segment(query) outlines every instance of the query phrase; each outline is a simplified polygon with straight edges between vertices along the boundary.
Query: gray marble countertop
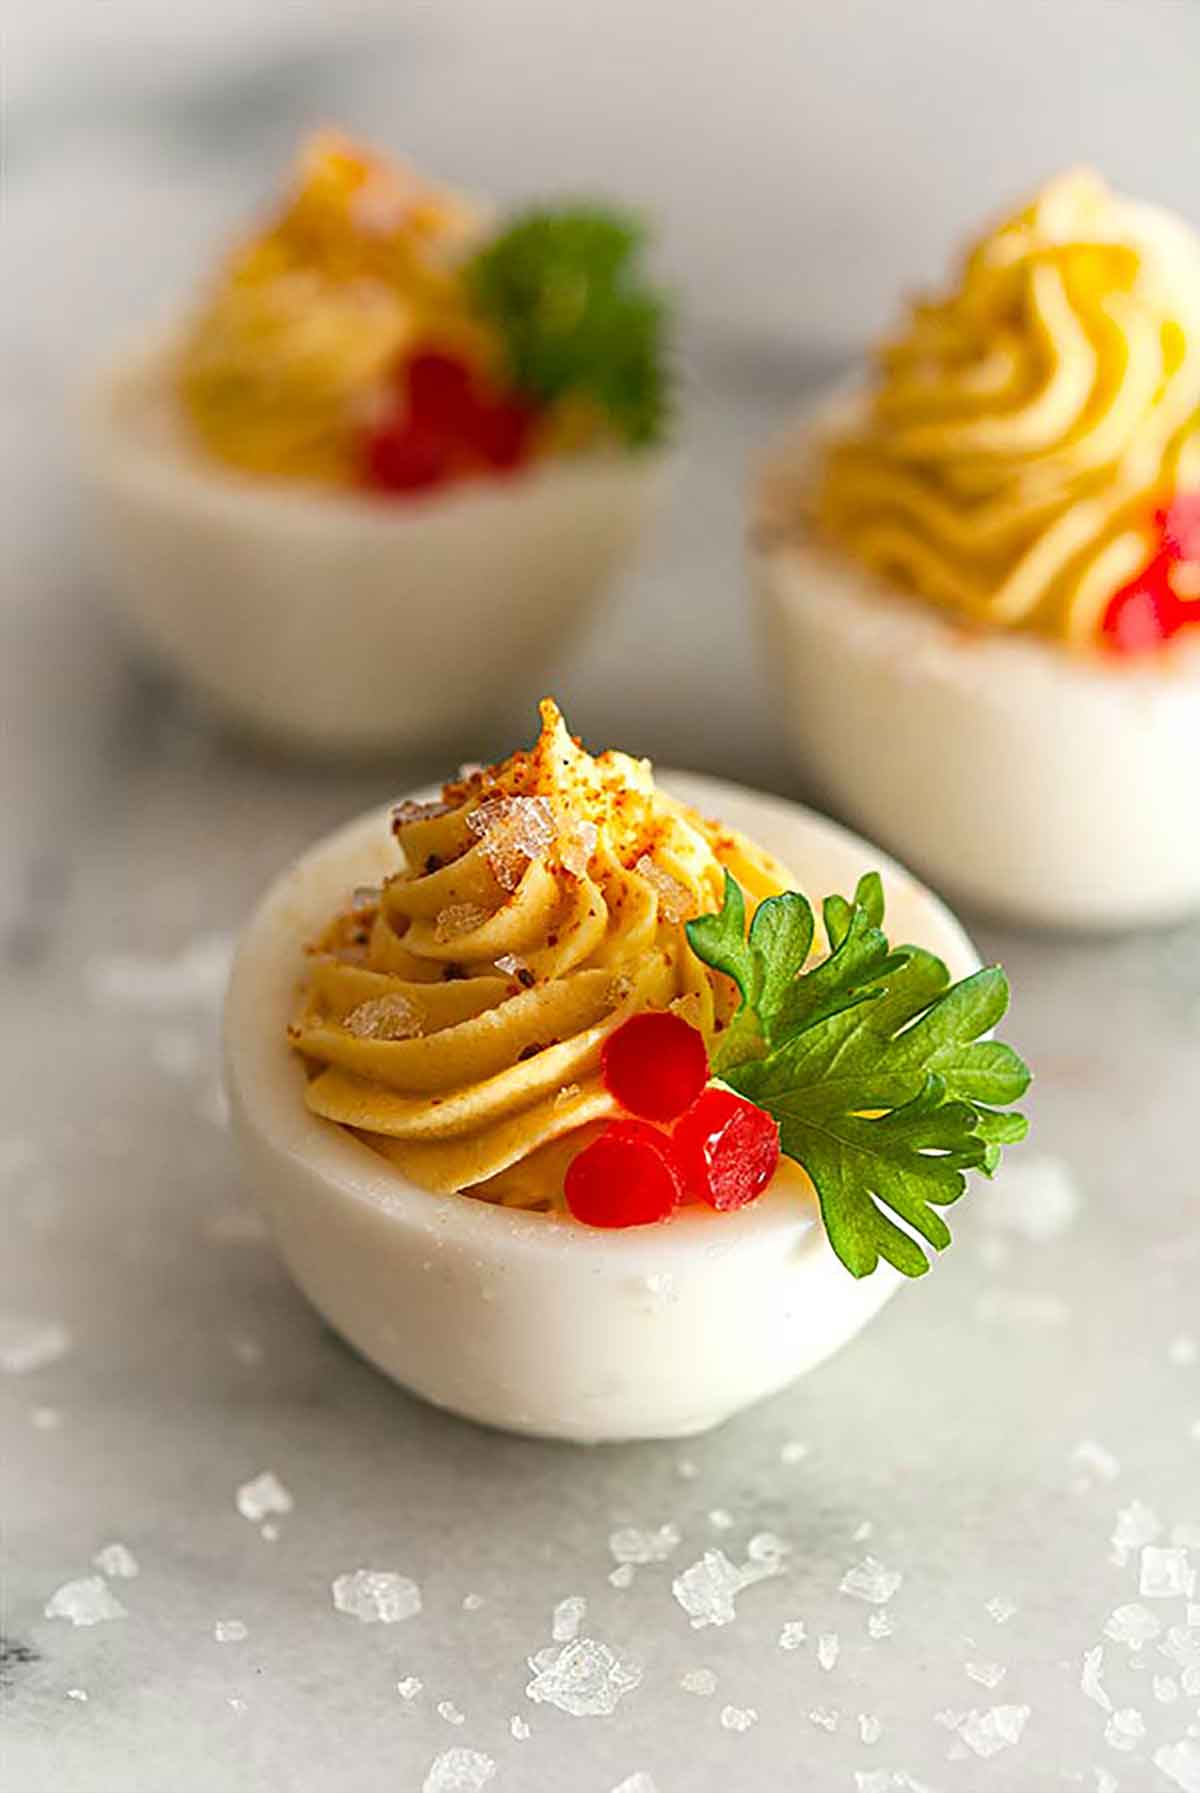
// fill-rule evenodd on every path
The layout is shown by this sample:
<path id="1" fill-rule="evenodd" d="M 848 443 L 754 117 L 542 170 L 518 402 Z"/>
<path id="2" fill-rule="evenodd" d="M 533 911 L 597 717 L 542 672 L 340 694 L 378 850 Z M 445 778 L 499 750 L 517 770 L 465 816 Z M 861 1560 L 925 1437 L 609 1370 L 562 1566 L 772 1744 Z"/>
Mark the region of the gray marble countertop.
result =
<path id="1" fill-rule="evenodd" d="M 63 299 L 40 311 L 27 280 L 3 336 L 0 444 L 13 517 L 0 610 L 0 870 L 0 1214 L 0 1450 L 4 1562 L 0 1592 L 0 1785 L 9 1793 L 470 1793 L 833 1792 L 1166 1793 L 1200 1782 L 1200 1511 L 1200 1226 L 1192 1128 L 1200 1077 L 1200 929 L 1092 941 L 1025 936 L 968 916 L 984 954 L 1004 959 L 1016 991 L 1011 1035 L 1037 1068 L 1032 1141 L 1006 1178 L 962 1207 L 956 1248 L 836 1360 L 777 1398 L 698 1441 L 580 1450 L 494 1435 L 422 1407 L 351 1355 L 296 1294 L 253 1216 L 233 1162 L 216 1070 L 216 1017 L 230 938 L 269 877 L 333 823 L 431 777 L 430 763 L 336 772 L 260 757 L 211 731 L 180 694 L 137 666 L 96 600 L 62 418 Z M 703 324 L 690 357 L 681 479 L 658 539 L 557 683 L 572 724 L 589 738 L 796 795 L 757 677 L 741 591 L 740 496 L 748 454 L 831 359 L 826 328 L 809 357 L 746 325 Z M 608 1715 L 577 1716 L 529 1697 L 530 1658 L 553 1644 L 553 1608 L 573 1595 L 588 1602 L 583 1631 L 641 1674 Z M 738 1560 L 763 1530 L 787 1543 L 784 1572 L 743 1592 L 732 1625 L 694 1630 L 672 1594 L 672 1578 L 711 1548 Z M 69 188 L 62 160 L 15 180 L 8 213 L 25 268 L 41 253 L 78 279 L 62 220 L 45 219 L 29 197 Z M 334 1607 L 334 1578 L 363 1567 L 413 1578 L 423 1609 L 397 1624 L 365 1624 Z M 95 305 L 113 326 L 186 258 L 137 291 L 105 265 Z M 657 1560 L 618 1573 L 610 1535 L 628 1526 L 657 1533 Z M 843 1589 L 843 1577 L 868 1556 L 888 1571 L 879 1605 Z M 233 165 L 194 186 L 215 219 L 235 186 Z M 272 1512 L 237 1492 L 268 1471 L 289 1494 Z M 464 759 L 507 748 L 501 735 L 460 744 Z M 100 170 L 128 174 L 125 145 Z"/>

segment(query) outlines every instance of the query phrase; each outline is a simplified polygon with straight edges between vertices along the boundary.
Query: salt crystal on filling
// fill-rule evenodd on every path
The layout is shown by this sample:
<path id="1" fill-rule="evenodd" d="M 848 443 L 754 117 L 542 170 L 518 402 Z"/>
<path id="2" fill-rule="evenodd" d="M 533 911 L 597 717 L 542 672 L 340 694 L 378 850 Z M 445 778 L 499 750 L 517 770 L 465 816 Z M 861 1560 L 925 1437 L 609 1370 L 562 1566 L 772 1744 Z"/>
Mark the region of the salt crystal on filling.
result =
<path id="1" fill-rule="evenodd" d="M 453 806 L 440 800 L 424 801 L 406 800 L 392 807 L 392 824 L 394 832 L 415 823 L 436 819 L 451 812 Z"/>
<path id="2" fill-rule="evenodd" d="M 696 900 L 685 885 L 657 864 L 649 854 L 643 854 L 634 865 L 634 871 L 653 887 L 657 895 L 659 910 L 664 920 L 672 925 L 691 919 L 697 912 Z"/>
<path id="3" fill-rule="evenodd" d="M 443 943 L 475 930 L 487 920 L 487 911 L 474 903 L 453 904 L 441 911 L 436 917 L 434 931 L 436 941 Z"/>
<path id="4" fill-rule="evenodd" d="M 598 844 L 599 832 L 596 824 L 586 821 L 577 821 L 560 841 L 559 848 L 560 863 L 569 874 L 580 879 L 586 876 L 592 857 Z"/>
<path id="5" fill-rule="evenodd" d="M 544 797 L 497 797 L 484 802 L 467 816 L 467 827 L 480 839 L 493 874 L 503 889 L 510 891 L 516 890 L 529 863 L 543 858 L 557 837 L 557 829 L 549 800 Z"/>
<path id="6" fill-rule="evenodd" d="M 419 1036 L 423 1030 L 423 1018 L 416 1004 L 402 994 L 391 993 L 364 1001 L 346 1015 L 343 1022 L 345 1029 L 357 1038 L 387 1041 L 397 1041 Z"/>

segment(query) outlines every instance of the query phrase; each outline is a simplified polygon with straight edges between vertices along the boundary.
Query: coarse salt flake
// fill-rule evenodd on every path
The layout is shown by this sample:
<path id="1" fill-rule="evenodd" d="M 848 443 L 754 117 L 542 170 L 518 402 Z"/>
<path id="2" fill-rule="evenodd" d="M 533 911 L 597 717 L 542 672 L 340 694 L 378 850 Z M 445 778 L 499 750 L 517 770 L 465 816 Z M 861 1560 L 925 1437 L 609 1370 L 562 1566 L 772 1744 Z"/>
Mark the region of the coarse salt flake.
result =
<path id="1" fill-rule="evenodd" d="M 623 1527 L 613 1531 L 609 1539 L 610 1550 L 616 1562 L 642 1565 L 666 1560 L 681 1542 L 681 1534 L 677 1526 L 669 1522 L 654 1530 L 645 1530 L 633 1527 Z"/>
<path id="2" fill-rule="evenodd" d="M 552 808 L 547 797 L 496 797 L 483 803 L 467 815 L 467 826 L 480 840 L 493 875 L 500 886 L 509 892 L 516 889 L 528 865 L 543 858 L 556 839 L 557 829 Z"/>
<path id="3" fill-rule="evenodd" d="M 683 1690 L 700 1697 L 710 1697 L 716 1690 L 718 1683 L 716 1674 L 705 1668 L 698 1668 L 687 1671 L 681 1676 L 680 1685 Z"/>
<path id="4" fill-rule="evenodd" d="M 643 854 L 636 862 L 632 870 L 654 889 L 657 898 L 659 913 L 668 924 L 675 925 L 691 919 L 696 915 L 698 906 L 695 897 L 688 887 L 658 864 L 650 854 Z"/>
<path id="5" fill-rule="evenodd" d="M 1146 1734 L 1145 1721 L 1140 1712 L 1132 1706 L 1113 1711 L 1105 1728 L 1105 1740 L 1112 1748 L 1126 1752 L 1134 1750 Z"/>
<path id="6" fill-rule="evenodd" d="M 356 1038 L 385 1041 L 399 1041 L 419 1036 L 423 1030 L 424 1020 L 421 1010 L 410 998 L 398 993 L 390 993 L 363 1001 L 344 1017 L 343 1027 Z"/>
<path id="7" fill-rule="evenodd" d="M 1134 1602 L 1118 1606 L 1109 1617 L 1103 1629 L 1106 1636 L 1113 1641 L 1138 1650 L 1159 1635 L 1162 1628 L 1160 1620 L 1140 1603 Z"/>
<path id="8" fill-rule="evenodd" d="M 1146 1544 L 1141 1553 L 1139 1592 L 1146 1598 L 1190 1598 L 1195 1588 L 1195 1571 L 1191 1566 L 1187 1550 L 1178 1546 L 1161 1547 Z"/>
<path id="9" fill-rule="evenodd" d="M 529 1660 L 533 1676 L 526 1689 L 527 1697 L 538 1703 L 548 1703 L 573 1716 L 604 1716 L 612 1713 L 620 1699 L 640 1683 L 642 1672 L 640 1664 L 620 1662 L 608 1645 L 585 1638 L 569 1642 L 560 1649 L 543 1650 Z"/>
<path id="10" fill-rule="evenodd" d="M 1080 1682 L 1081 1690 L 1085 1696 L 1106 1711 L 1112 1712 L 1112 1701 L 1103 1685 L 1104 1645 L 1098 1645 L 1084 1653 Z"/>
<path id="11" fill-rule="evenodd" d="M 236 1503 L 239 1513 L 252 1523 L 258 1523 L 272 1514 L 286 1514 L 292 1511 L 294 1503 L 291 1493 L 272 1471 L 265 1471 L 238 1487 L 236 1494 Z"/>
<path id="12" fill-rule="evenodd" d="M 359 1569 L 337 1577 L 332 1584 L 332 1597 L 336 1609 L 365 1623 L 397 1623 L 414 1616 L 421 1611 L 422 1602 L 419 1587 L 412 1580 L 395 1572 L 366 1569 Z"/>
<path id="13" fill-rule="evenodd" d="M 63 1618 L 76 1626 L 87 1626 L 127 1618 L 127 1611 L 115 1597 L 100 1575 L 67 1582 L 57 1589 L 46 1604 L 43 1612 L 48 1619 Z"/>
<path id="14" fill-rule="evenodd" d="M 492 1779 L 496 1771 L 496 1762 L 490 1756 L 468 1748 L 456 1747 L 439 1754 L 433 1761 L 422 1785 L 422 1793 L 479 1793 Z"/>
<path id="15" fill-rule="evenodd" d="M 434 930 L 435 939 L 443 944 L 477 930 L 487 919 L 487 911 L 478 905 L 471 903 L 450 904 L 435 917 Z"/>
<path id="16" fill-rule="evenodd" d="M 1004 1665 L 995 1662 L 983 1660 L 964 1662 L 964 1671 L 969 1678 L 990 1690 L 995 1689 L 1004 1679 L 1007 1671 Z"/>
<path id="17" fill-rule="evenodd" d="M 734 1601 L 742 1591 L 753 1583 L 779 1573 L 780 1566 L 777 1560 L 736 1566 L 720 1549 L 708 1551 L 672 1582 L 674 1597 L 689 1616 L 693 1628 L 724 1625 L 733 1622 L 736 1616 Z"/>
<path id="18" fill-rule="evenodd" d="M 981 1711 L 973 1709 L 962 1717 L 955 1728 L 959 1737 L 975 1755 L 985 1759 L 1019 1742 L 1030 1714 L 1030 1708 L 1025 1705 L 1000 1705 Z"/>
<path id="19" fill-rule="evenodd" d="M 115 1542 L 102 1547 L 92 1559 L 94 1566 L 109 1579 L 132 1579 L 139 1574 L 139 1565 L 133 1553 L 123 1543 Z"/>
<path id="20" fill-rule="evenodd" d="M 840 1591 L 874 1605 L 885 1605 L 899 1589 L 903 1578 L 900 1572 L 886 1569 L 882 1563 L 872 1556 L 868 1555 L 846 1572 L 840 1583 Z"/>
<path id="21" fill-rule="evenodd" d="M 587 1610 L 587 1603 L 585 1597 L 578 1595 L 571 1595 L 558 1602 L 553 1611 L 551 1635 L 555 1642 L 561 1643 L 573 1641 L 577 1636 Z"/>

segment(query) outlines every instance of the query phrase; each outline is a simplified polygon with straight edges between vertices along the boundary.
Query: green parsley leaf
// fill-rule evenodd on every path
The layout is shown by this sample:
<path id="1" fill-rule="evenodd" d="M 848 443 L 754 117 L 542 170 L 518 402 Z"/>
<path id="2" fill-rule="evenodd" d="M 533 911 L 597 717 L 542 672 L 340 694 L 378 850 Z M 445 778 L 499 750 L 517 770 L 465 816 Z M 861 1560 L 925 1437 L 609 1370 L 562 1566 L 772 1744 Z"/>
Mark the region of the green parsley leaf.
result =
<path id="1" fill-rule="evenodd" d="M 891 948 L 882 930 L 884 893 L 876 874 L 861 881 L 852 902 L 834 895 L 822 907 L 830 955 L 805 971 L 813 933 L 811 908 L 798 892 L 766 901 L 743 939 L 745 900 L 728 874 L 722 912 L 688 924 L 689 940 L 698 958 L 735 978 L 744 1001 L 714 1054 L 714 1070 L 728 1085 L 771 1114 L 780 1126 L 781 1149 L 804 1167 L 816 1189 L 825 1226 L 835 1252 L 855 1277 L 870 1274 L 882 1257 L 909 1277 L 925 1273 L 929 1260 L 912 1232 L 940 1251 L 951 1239 L 940 1210 L 960 1198 L 970 1169 L 993 1174 L 1002 1147 L 1026 1136 L 1024 1116 L 1002 1111 L 1028 1088 L 1030 1073 L 1011 1047 L 985 1037 L 1008 1007 L 1008 984 L 1000 967 L 987 968 L 953 984 L 943 963 L 921 947 Z"/>
<path id="2" fill-rule="evenodd" d="M 514 387 L 542 406 L 576 395 L 594 404 L 625 443 L 646 446 L 662 438 L 666 417 L 664 337 L 667 313 L 664 298 L 643 282 L 638 267 L 645 234 L 639 221 L 626 214 L 597 207 L 530 209 L 479 251 L 467 265 L 464 276 L 476 311 L 495 326 L 502 338 Z"/>

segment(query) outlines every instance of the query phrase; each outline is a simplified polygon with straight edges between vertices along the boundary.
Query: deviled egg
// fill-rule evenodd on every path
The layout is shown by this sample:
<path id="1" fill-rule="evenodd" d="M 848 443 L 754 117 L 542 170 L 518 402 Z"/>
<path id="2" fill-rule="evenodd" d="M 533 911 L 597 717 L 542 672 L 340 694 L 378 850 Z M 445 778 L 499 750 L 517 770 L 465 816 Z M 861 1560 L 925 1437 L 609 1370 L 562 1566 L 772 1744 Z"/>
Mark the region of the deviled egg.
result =
<path id="1" fill-rule="evenodd" d="M 547 701 L 536 747 L 345 828 L 308 853 L 265 897 L 238 948 L 226 1013 L 227 1070 L 235 1129 L 248 1176 L 297 1282 L 330 1323 L 385 1372 L 440 1407 L 511 1430 L 589 1441 L 696 1433 L 782 1386 L 838 1349 L 950 1237 L 941 1212 L 1024 1126 L 1007 1108 L 1028 1082 L 1017 1055 L 988 1036 L 1006 1005 L 1004 974 L 984 969 L 952 915 L 876 850 L 806 811 L 714 781 L 674 775 L 660 788 L 647 762 L 584 750 Z M 795 880 L 831 893 L 816 918 Z M 882 931 L 885 897 L 892 928 L 916 945 L 893 948 Z"/>
<path id="2" fill-rule="evenodd" d="M 103 373 L 86 409 L 86 465 L 113 597 L 143 643 L 236 724 L 305 749 L 354 752 L 410 747 L 465 734 L 525 691 L 529 698 L 644 532 L 663 485 L 666 396 L 664 304 L 640 273 L 642 230 L 636 219 L 596 207 L 548 207 L 497 224 L 464 200 L 330 132 L 305 147 L 290 192 L 269 224 L 232 253 L 191 315 L 142 340 Z"/>
<path id="3" fill-rule="evenodd" d="M 915 302 L 898 332 L 877 354 L 871 379 L 828 395 L 773 450 L 754 498 L 752 565 L 779 714 L 801 768 L 842 813 L 896 850 L 939 887 L 984 909 L 1039 923 L 1107 927 L 1177 917 L 1200 903 L 1200 825 L 1192 771 L 1200 755 L 1200 239 L 1179 218 L 1114 194 L 1094 175 L 1079 170 L 1054 180 L 1026 207 L 980 238 L 945 295 Z"/>

